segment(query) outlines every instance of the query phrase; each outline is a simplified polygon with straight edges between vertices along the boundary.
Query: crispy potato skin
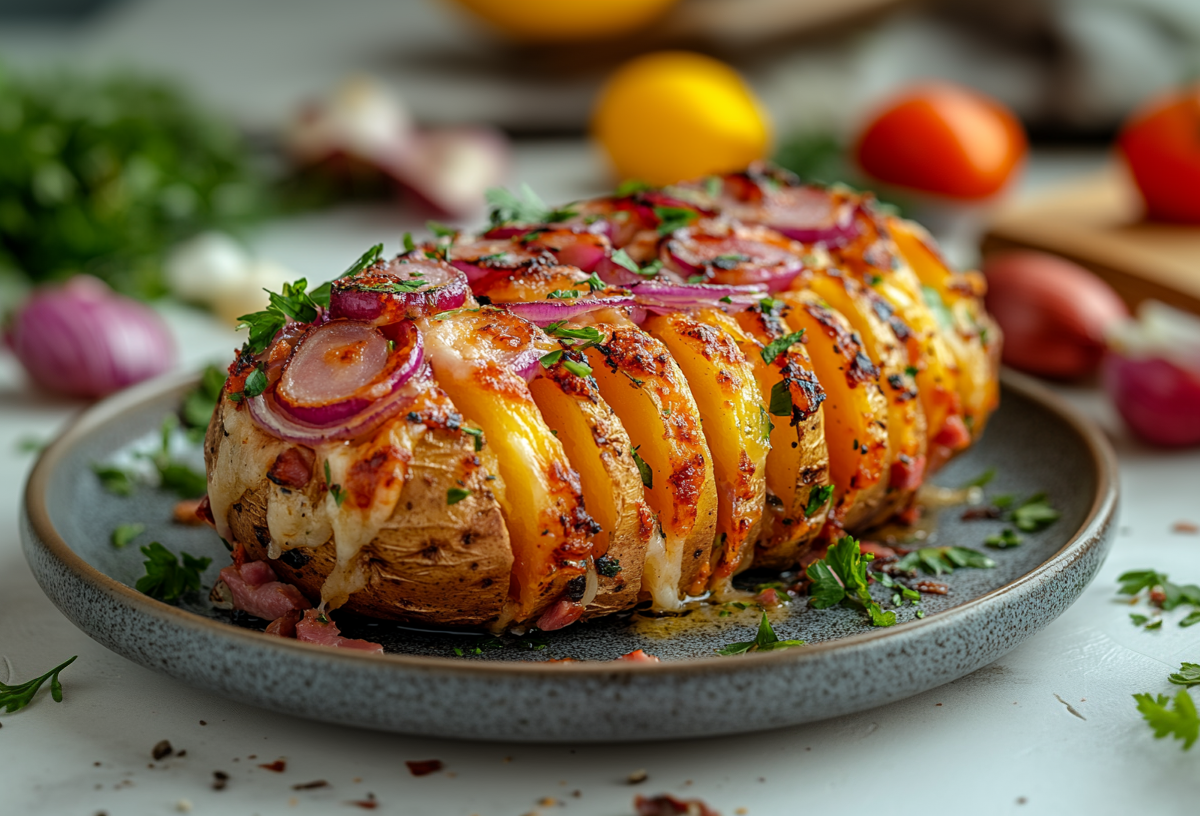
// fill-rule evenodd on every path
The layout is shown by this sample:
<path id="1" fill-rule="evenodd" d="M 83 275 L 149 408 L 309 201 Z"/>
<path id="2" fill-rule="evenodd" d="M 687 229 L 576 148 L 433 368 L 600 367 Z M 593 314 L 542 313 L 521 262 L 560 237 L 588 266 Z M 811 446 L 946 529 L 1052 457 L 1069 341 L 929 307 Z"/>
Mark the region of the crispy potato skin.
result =
<path id="1" fill-rule="evenodd" d="M 364 546 L 358 558 L 367 576 L 366 586 L 351 595 L 344 608 L 370 616 L 421 623 L 469 627 L 483 626 L 497 619 L 507 594 L 512 558 L 507 531 L 485 471 L 474 452 L 473 439 L 456 428 L 458 414 L 443 392 L 435 387 L 423 394 L 411 413 L 392 420 L 422 428 L 414 437 L 409 474 L 393 513 L 372 541 Z M 251 559 L 268 561 L 282 579 L 297 586 L 314 603 L 320 602 L 322 586 L 337 562 L 334 544 L 328 540 L 313 547 L 284 547 L 282 557 L 270 560 L 271 533 L 268 522 L 268 505 L 274 494 L 303 493 L 312 507 L 322 507 L 328 489 L 319 467 L 303 489 L 272 484 L 265 473 L 229 507 L 228 522 L 236 541 L 244 546 Z M 211 469 L 220 459 L 220 448 L 226 441 L 224 425 L 251 423 L 244 408 L 223 398 L 206 438 L 206 459 Z M 273 450 L 286 451 L 291 445 L 254 428 L 250 437 Z M 464 483 L 472 494 L 454 505 L 446 504 L 447 489 Z"/>

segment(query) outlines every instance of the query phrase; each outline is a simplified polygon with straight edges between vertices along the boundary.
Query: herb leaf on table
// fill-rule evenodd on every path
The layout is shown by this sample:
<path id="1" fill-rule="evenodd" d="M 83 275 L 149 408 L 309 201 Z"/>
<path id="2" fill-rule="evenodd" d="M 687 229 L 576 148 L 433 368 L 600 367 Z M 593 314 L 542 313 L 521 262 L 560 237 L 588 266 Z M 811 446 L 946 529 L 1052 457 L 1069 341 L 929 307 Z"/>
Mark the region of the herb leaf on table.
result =
<path id="1" fill-rule="evenodd" d="M 1138 710 L 1153 730 L 1155 738 L 1159 739 L 1170 736 L 1183 741 L 1182 750 L 1189 750 L 1200 736 L 1200 716 L 1197 712 L 1194 702 L 1186 689 L 1181 689 L 1174 698 L 1174 709 L 1170 707 L 1170 698 L 1165 695 L 1133 694 Z"/>
<path id="2" fill-rule="evenodd" d="M 1169 675 L 1168 680 L 1173 684 L 1185 686 L 1200 685 L 1200 664 L 1192 663 L 1182 663 L 1180 671 Z"/>
<path id="3" fill-rule="evenodd" d="M 12 713 L 25 707 L 31 702 L 37 692 L 46 681 L 50 679 L 50 686 L 52 699 L 57 702 L 62 702 L 62 688 L 59 678 L 60 672 L 77 659 L 77 655 L 72 657 L 43 675 L 21 684 L 11 685 L 0 683 L 0 706 L 4 706 L 6 713 Z"/>

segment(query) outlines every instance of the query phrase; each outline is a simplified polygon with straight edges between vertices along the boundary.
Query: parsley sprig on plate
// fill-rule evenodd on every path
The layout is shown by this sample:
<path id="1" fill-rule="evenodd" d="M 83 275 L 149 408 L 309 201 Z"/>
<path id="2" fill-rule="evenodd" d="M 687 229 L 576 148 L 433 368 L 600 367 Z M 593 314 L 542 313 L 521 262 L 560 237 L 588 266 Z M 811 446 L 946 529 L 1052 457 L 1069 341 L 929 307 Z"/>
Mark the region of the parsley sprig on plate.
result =
<path id="1" fill-rule="evenodd" d="M 56 702 L 61 702 L 63 698 L 59 673 L 76 660 L 78 656 L 73 656 L 41 676 L 20 684 L 12 685 L 0 683 L 0 704 L 7 713 L 12 713 L 25 707 L 32 701 L 37 692 L 47 680 L 49 680 L 52 699 Z"/>
<path id="2" fill-rule="evenodd" d="M 210 557 L 195 557 L 187 553 L 181 553 L 182 562 L 159 542 L 152 542 L 148 545 L 140 548 L 147 559 L 144 564 L 147 573 L 136 582 L 135 589 L 149 596 L 168 603 L 176 603 L 186 594 L 194 592 L 198 593 L 201 588 L 200 577 L 212 562 Z"/>
<path id="3" fill-rule="evenodd" d="M 755 651 L 771 651 L 805 645 L 802 640 L 781 640 L 776 636 L 764 610 L 761 618 L 758 631 L 755 638 L 750 641 L 732 643 L 716 651 L 723 656 L 730 656 Z"/>
<path id="4" fill-rule="evenodd" d="M 847 536 L 830 546 L 825 557 L 809 566 L 805 573 L 812 582 L 809 590 L 811 607 L 823 609 L 840 604 L 847 604 L 860 607 L 867 613 L 873 626 L 890 626 L 896 623 L 896 612 L 883 610 L 871 597 L 866 566 L 876 557 L 871 553 L 862 553 L 857 539 Z"/>

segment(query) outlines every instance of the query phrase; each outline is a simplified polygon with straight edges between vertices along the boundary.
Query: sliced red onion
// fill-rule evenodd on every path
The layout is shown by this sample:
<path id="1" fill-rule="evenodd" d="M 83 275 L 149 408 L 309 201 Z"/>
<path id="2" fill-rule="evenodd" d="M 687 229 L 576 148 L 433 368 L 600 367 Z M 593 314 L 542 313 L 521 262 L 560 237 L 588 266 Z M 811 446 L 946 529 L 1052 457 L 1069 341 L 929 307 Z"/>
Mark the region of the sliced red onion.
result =
<path id="1" fill-rule="evenodd" d="M 564 300 L 548 300 L 528 302 L 509 302 L 501 305 L 514 314 L 541 326 L 557 321 L 574 319 L 580 315 L 601 309 L 632 306 L 636 303 L 632 295 L 609 297 L 583 298 Z"/>
<path id="2" fill-rule="evenodd" d="M 599 260 L 593 270 L 605 283 L 613 286 L 630 287 L 646 281 L 646 277 L 613 260 L 610 256 Z"/>
<path id="3" fill-rule="evenodd" d="M 279 410 L 293 420 L 317 427 L 328 427 L 365 412 L 370 405 L 400 389 L 422 365 L 425 358 L 422 337 L 411 320 L 396 325 L 398 339 L 390 341 L 381 331 L 364 322 L 335 320 L 310 330 L 297 344 L 275 388 L 275 400 Z"/>
<path id="4" fill-rule="evenodd" d="M 251 417 L 262 430 L 276 437 L 311 448 L 329 442 L 355 439 L 373 431 L 412 404 L 416 388 L 431 380 L 433 375 L 426 363 L 409 381 L 406 387 L 400 388 L 383 398 L 370 403 L 364 412 L 332 427 L 319 427 L 292 419 L 282 413 L 270 391 L 246 401 Z"/>
<path id="5" fill-rule="evenodd" d="M 548 250 L 555 255 L 559 263 L 574 266 L 585 272 L 591 273 L 603 259 L 608 258 L 612 251 L 612 246 L 607 236 L 591 232 L 566 229 L 555 229 L 540 233 L 527 243 L 529 247 L 536 249 Z"/>
<path id="6" fill-rule="evenodd" d="M 693 226 L 676 231 L 662 246 L 660 253 L 665 264 L 685 277 L 700 276 L 719 284 L 764 285 L 772 292 L 784 291 L 804 269 L 803 246 L 767 227 L 708 220 L 704 220 Z"/>
<path id="7" fill-rule="evenodd" d="M 760 299 L 767 294 L 767 287 L 761 284 L 741 285 L 694 284 L 670 283 L 659 281 L 644 281 L 632 289 L 633 293 L 639 300 L 644 297 L 666 300 L 701 301 L 706 303 L 718 300 L 723 297 L 748 296 L 756 297 Z"/>
<path id="8" fill-rule="evenodd" d="M 467 280 L 461 272 L 445 262 L 429 259 L 396 259 L 386 263 L 376 264 L 356 276 L 335 280 L 331 286 L 330 317 L 364 321 L 377 325 L 395 323 L 461 307 L 470 291 Z"/>
<path id="9" fill-rule="evenodd" d="M 506 239 L 480 239 L 472 241 L 459 242 L 452 246 L 449 253 L 449 261 L 451 265 L 465 274 L 469 282 L 473 284 L 496 272 L 515 271 L 526 267 L 537 260 L 542 254 L 541 250 L 528 247 L 517 240 Z"/>
<path id="10" fill-rule="evenodd" d="M 175 361 L 175 347 L 171 335 L 156 312 L 144 305 L 115 293 L 100 280 L 86 276 L 77 276 L 63 286 L 38 289 L 14 317 L 4 337 L 31 378 L 48 390 L 80 397 L 100 397 L 163 372 Z"/>
<path id="11" fill-rule="evenodd" d="M 834 193 L 822 188 L 805 186 L 779 188 L 765 194 L 761 203 L 749 204 L 732 201 L 721 208 L 723 215 L 746 222 L 763 224 L 799 242 L 834 247 L 843 246 L 858 236 L 860 229 L 856 219 L 858 204 L 852 201 L 836 201 Z"/>

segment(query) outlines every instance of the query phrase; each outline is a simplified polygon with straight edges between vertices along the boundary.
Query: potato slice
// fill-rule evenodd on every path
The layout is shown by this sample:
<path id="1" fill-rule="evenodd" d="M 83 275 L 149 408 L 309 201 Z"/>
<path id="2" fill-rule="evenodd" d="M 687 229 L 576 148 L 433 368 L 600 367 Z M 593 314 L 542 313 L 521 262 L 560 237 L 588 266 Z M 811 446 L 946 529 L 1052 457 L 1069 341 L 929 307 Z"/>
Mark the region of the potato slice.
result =
<path id="1" fill-rule="evenodd" d="M 614 411 L 603 399 L 594 380 L 571 372 L 559 361 L 530 383 L 531 392 L 544 420 L 555 433 L 573 467 L 578 471 L 588 512 L 601 528 L 593 538 L 593 552 L 598 574 L 598 593 L 585 609 L 584 617 L 595 617 L 624 609 L 636 604 L 641 589 L 644 561 L 655 523 L 653 515 L 643 496 L 643 486 L 629 437 Z"/>
<path id="2" fill-rule="evenodd" d="M 950 269 L 927 232 L 915 223 L 897 218 L 890 218 L 887 223 L 888 229 L 902 257 L 919 278 L 925 300 L 939 322 L 944 337 L 958 364 L 958 393 L 962 402 L 963 418 L 972 438 L 979 438 L 990 414 L 999 405 L 999 356 L 1002 340 L 999 328 L 982 306 L 987 283 L 979 272 L 957 273 Z M 956 449 L 966 448 L 968 440 Z"/>
<path id="3" fill-rule="evenodd" d="M 718 504 L 715 540 L 712 553 L 710 586 L 720 594 L 729 590 L 732 576 L 748 567 L 760 529 L 764 505 L 770 425 L 752 367 L 733 336 L 742 334 L 735 321 L 715 309 L 702 309 L 693 316 L 682 313 L 650 316 L 642 327 L 664 343 L 687 380 L 701 417 L 703 432 L 712 456 Z"/>
<path id="4" fill-rule="evenodd" d="M 878 384 L 878 370 L 865 352 L 861 341 L 844 316 L 824 303 L 816 293 L 806 290 L 781 293 L 777 296 L 792 308 L 784 313 L 785 320 L 795 329 L 805 329 L 807 341 L 806 346 L 818 378 L 826 393 L 825 412 L 825 431 L 830 463 L 830 477 L 835 489 L 830 521 L 851 530 L 874 517 L 886 493 L 889 450 L 887 401 Z"/>
<path id="5" fill-rule="evenodd" d="M 699 412 L 685 378 L 664 345 L 632 324 L 597 324 L 606 341 L 585 351 L 601 394 L 620 419 L 646 468 L 645 499 L 659 518 L 664 540 L 653 539 L 645 560 L 643 590 L 659 610 L 673 610 L 681 607 L 681 593 L 699 593 L 706 587 L 717 513 L 717 500 L 711 455 L 702 431 Z"/>
<path id="6" fill-rule="evenodd" d="M 799 563 L 805 551 L 821 530 L 831 504 L 830 498 L 823 495 L 829 483 L 829 457 L 824 428 L 824 391 L 817 379 L 804 343 L 795 343 L 768 363 L 764 362 L 761 351 L 766 345 L 791 333 L 791 329 L 778 314 L 778 309 L 757 306 L 738 313 L 735 319 L 744 332 L 739 344 L 754 368 L 764 406 L 771 407 L 773 394 L 779 383 L 785 383 L 790 404 L 788 415 L 771 416 L 770 449 L 766 462 L 766 500 L 762 529 L 754 554 L 754 565 L 775 569 L 787 569 Z M 786 407 L 776 406 L 782 415 Z"/>
<path id="7" fill-rule="evenodd" d="M 568 583 L 586 572 L 595 524 L 585 510 L 580 482 L 560 443 L 542 417 L 524 378 L 515 372 L 558 346 L 535 326 L 503 310 L 484 307 L 477 312 L 463 311 L 419 322 L 435 377 L 465 418 L 483 428 L 486 444 L 495 455 L 500 479 L 494 490 L 503 512 L 514 556 L 509 600 L 499 625 L 531 621 L 564 593 Z"/>
<path id="8" fill-rule="evenodd" d="M 923 479 L 926 463 L 927 440 L 925 415 L 919 401 L 914 368 L 910 373 L 908 351 L 897 331 L 907 338 L 910 333 L 906 325 L 892 320 L 893 311 L 887 302 L 857 281 L 831 268 L 814 271 L 808 282 L 808 287 L 847 319 L 862 342 L 868 356 L 879 370 L 879 383 L 887 402 L 889 449 L 889 462 L 887 496 L 866 524 L 881 521 L 908 505 Z"/>
<path id="9" fill-rule="evenodd" d="M 427 387 L 407 412 L 376 433 L 391 445 L 407 440 L 402 452 L 409 457 L 409 474 L 389 517 L 355 559 L 365 578 L 364 586 L 349 596 L 344 608 L 366 615 L 436 625 L 483 626 L 499 618 L 507 594 L 513 557 L 499 506 L 491 490 L 490 475 L 473 453 L 473 440 L 458 427 L 457 411 L 440 388 Z M 277 484 L 269 479 L 267 470 L 257 475 L 252 485 L 229 508 L 228 519 L 235 541 L 242 543 L 251 559 L 268 561 L 282 580 L 295 585 L 313 602 L 320 601 L 325 581 L 336 568 L 337 553 L 324 499 L 328 492 L 320 465 L 309 451 L 314 471 L 306 484 Z M 244 410 L 224 400 L 218 419 L 210 427 L 220 431 L 205 445 L 213 454 L 209 472 L 220 459 L 220 449 L 227 439 L 238 445 L 246 434 L 270 450 L 265 463 L 290 452 L 293 446 L 257 430 Z M 451 506 L 446 502 L 447 490 L 465 486 L 470 495 Z M 361 448 L 359 461 L 369 462 L 372 445 Z"/>

